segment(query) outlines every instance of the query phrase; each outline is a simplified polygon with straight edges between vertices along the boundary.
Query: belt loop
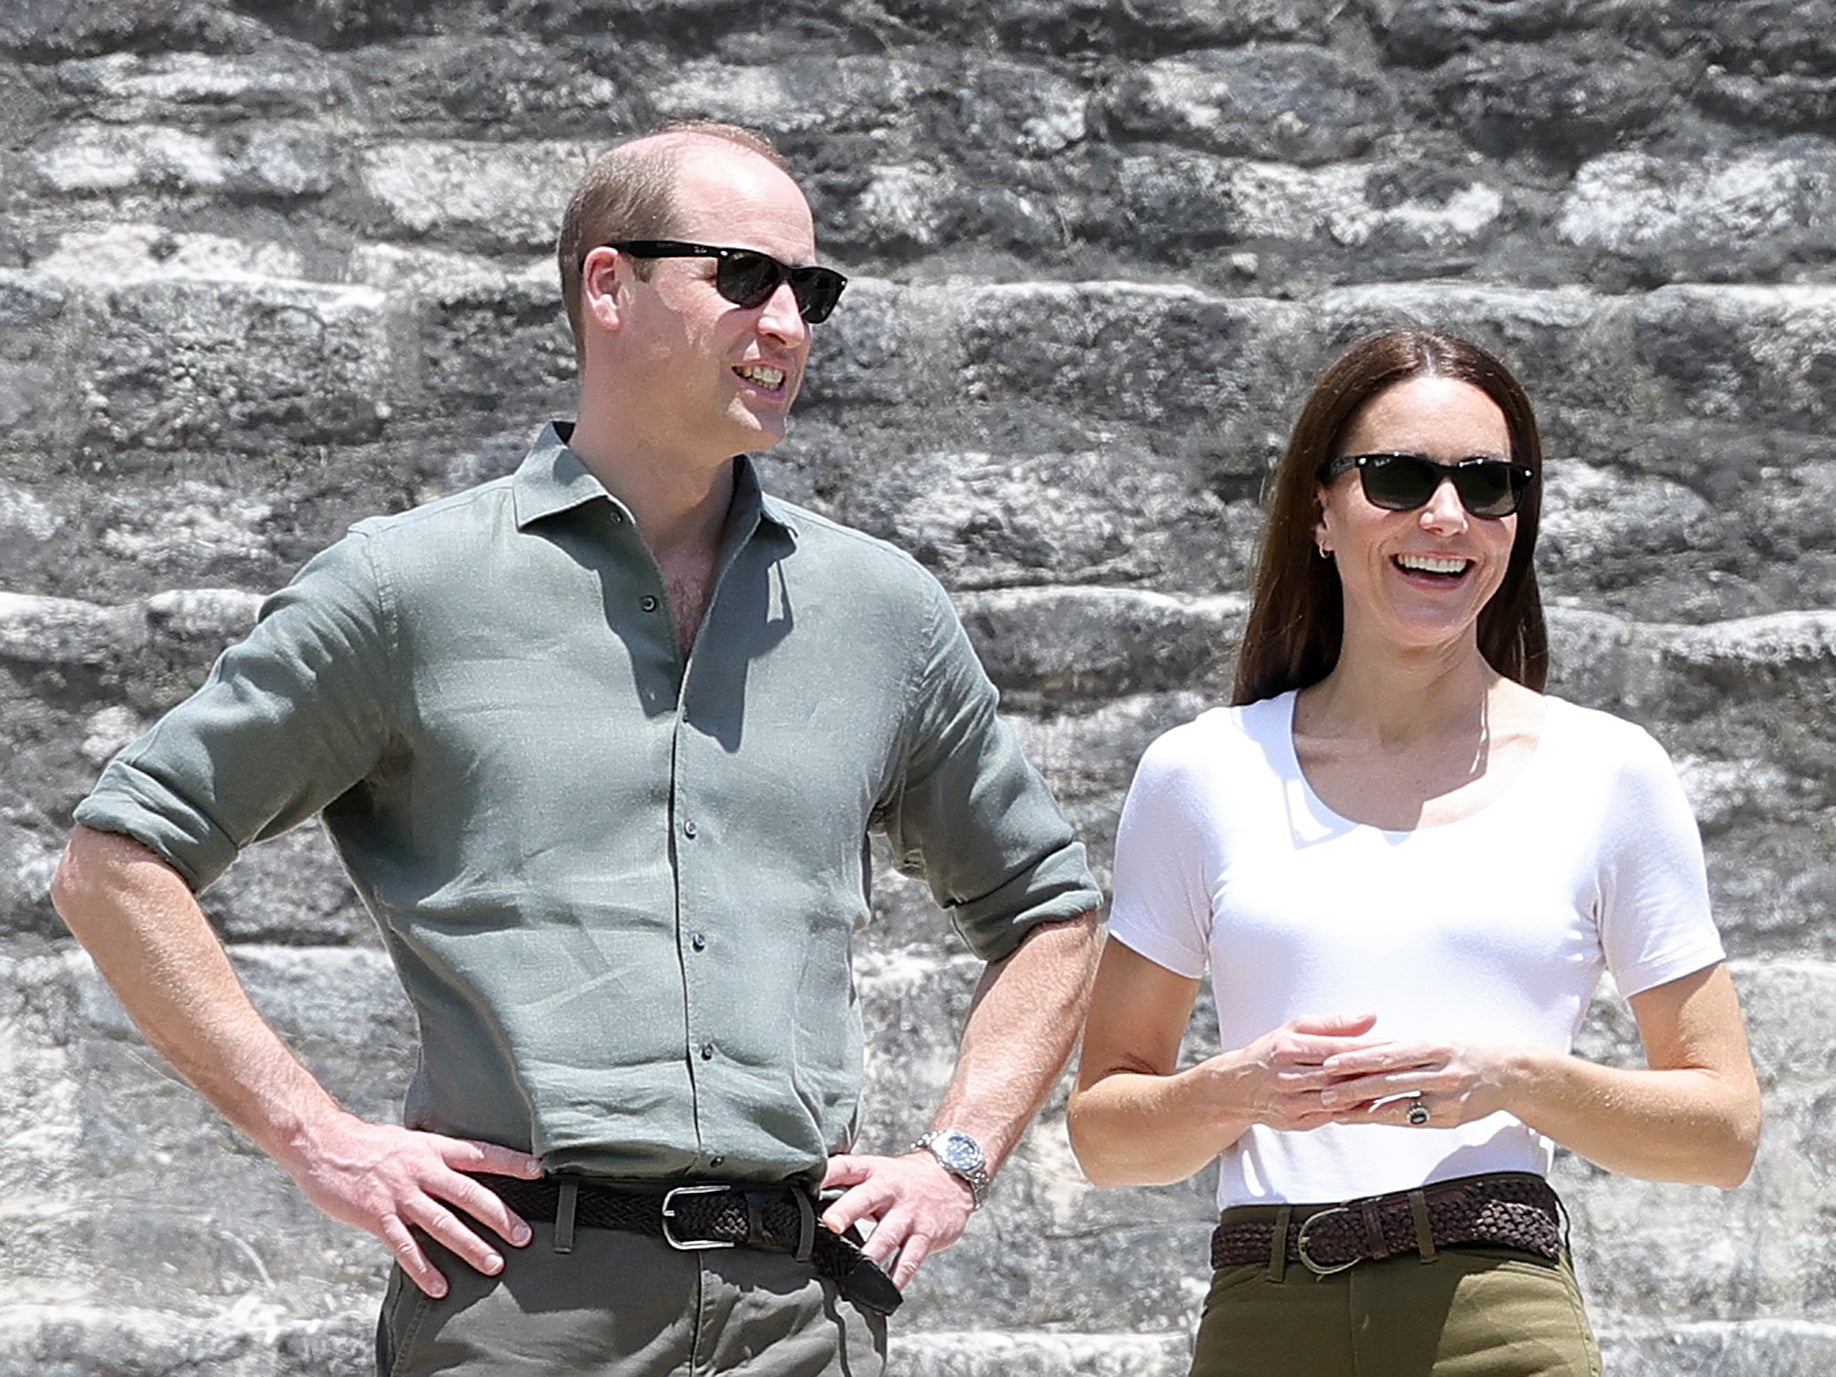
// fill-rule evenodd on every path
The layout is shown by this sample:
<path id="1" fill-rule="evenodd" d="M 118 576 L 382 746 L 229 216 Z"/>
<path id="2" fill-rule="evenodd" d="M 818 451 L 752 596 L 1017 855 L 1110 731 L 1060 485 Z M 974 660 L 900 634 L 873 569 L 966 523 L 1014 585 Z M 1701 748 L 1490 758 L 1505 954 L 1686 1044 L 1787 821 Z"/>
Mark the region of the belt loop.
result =
<path id="1" fill-rule="evenodd" d="M 1367 1252 L 1370 1259 L 1377 1260 L 1389 1256 L 1389 1248 L 1383 1232 L 1381 1217 L 1376 1198 L 1368 1198 L 1358 1203 L 1358 1212 L 1365 1231 Z"/>
<path id="2" fill-rule="evenodd" d="M 800 1221 L 798 1244 L 792 1256 L 799 1262 L 807 1264 L 811 1260 L 815 1241 L 816 1221 L 815 1203 L 807 1191 L 793 1188 L 792 1192 L 799 1207 Z"/>
<path id="3" fill-rule="evenodd" d="M 553 1252 L 566 1254 L 573 1252 L 577 1201 L 579 1185 L 577 1178 L 563 1176 L 559 1181 L 553 1247 Z"/>
<path id="4" fill-rule="evenodd" d="M 1268 1281 L 1279 1284 L 1284 1281 L 1292 1211 L 1291 1205 L 1282 1204 L 1277 1211 L 1271 1244 L 1268 1270 L 1265 1277 Z"/>
<path id="5" fill-rule="evenodd" d="M 744 1195 L 747 1212 L 747 1246 L 756 1247 L 765 1239 L 765 1233 L 762 1210 L 764 1192 L 753 1190 L 747 1190 Z"/>
<path id="6" fill-rule="evenodd" d="M 1417 1247 L 1423 1263 L 1430 1263 L 1436 1260 L 1436 1251 L 1432 1235 L 1431 1223 L 1424 1190 L 1417 1189 L 1406 1192 L 1413 1220 Z"/>

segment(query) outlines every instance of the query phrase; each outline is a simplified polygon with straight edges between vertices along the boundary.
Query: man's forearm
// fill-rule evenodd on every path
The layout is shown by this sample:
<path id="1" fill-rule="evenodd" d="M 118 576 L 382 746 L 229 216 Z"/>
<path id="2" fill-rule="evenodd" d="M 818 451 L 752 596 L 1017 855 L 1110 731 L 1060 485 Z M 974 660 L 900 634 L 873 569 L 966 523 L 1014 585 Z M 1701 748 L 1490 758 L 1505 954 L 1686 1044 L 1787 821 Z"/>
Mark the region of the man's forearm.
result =
<path id="1" fill-rule="evenodd" d="M 151 1044 L 227 1118 L 288 1171 L 313 1203 L 335 1218 L 381 1237 L 416 1285 L 431 1295 L 444 1295 L 448 1285 L 413 1230 L 427 1232 L 474 1268 L 491 1275 L 502 1270 L 502 1256 L 460 1212 L 517 1246 L 527 1243 L 530 1229 L 468 1172 L 537 1177 L 541 1166 L 528 1152 L 366 1122 L 344 1110 L 292 1053 L 251 1002 L 185 881 L 156 855 L 129 838 L 78 827 L 53 885 L 53 902 Z"/>
<path id="2" fill-rule="evenodd" d="M 128 837 L 77 827 L 51 890 L 54 904 L 149 1042 L 234 1125 L 282 1163 L 312 1121 L 340 1111 L 333 1100 L 294 1056 L 250 1002 L 224 950 L 183 878 L 154 853 Z"/>
<path id="3" fill-rule="evenodd" d="M 987 968 L 977 989 L 961 1041 L 955 1072 L 934 1120 L 935 1126 L 958 1128 L 978 1139 L 992 1173 L 1004 1161 L 1044 1102 L 1068 1060 L 1082 1028 L 1100 946 L 1098 916 L 1094 913 L 1033 929 L 1014 953 Z"/>

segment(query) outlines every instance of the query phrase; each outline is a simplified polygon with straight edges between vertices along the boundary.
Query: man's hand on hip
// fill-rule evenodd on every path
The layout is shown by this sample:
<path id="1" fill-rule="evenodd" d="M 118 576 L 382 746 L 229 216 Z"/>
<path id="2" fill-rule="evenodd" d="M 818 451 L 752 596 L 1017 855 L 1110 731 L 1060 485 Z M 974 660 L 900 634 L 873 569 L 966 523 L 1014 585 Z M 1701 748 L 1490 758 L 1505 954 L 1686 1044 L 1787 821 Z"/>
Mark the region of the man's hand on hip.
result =
<path id="1" fill-rule="evenodd" d="M 443 1297 L 449 1286 L 411 1230 L 417 1228 L 482 1273 L 495 1276 L 504 1266 L 502 1257 L 476 1226 L 483 1225 L 514 1246 L 527 1245 L 531 1230 L 495 1193 L 463 1173 L 481 1173 L 535 1179 L 541 1176 L 540 1163 L 527 1153 L 504 1147 L 368 1122 L 340 1110 L 330 1121 L 301 1136 L 285 1164 L 309 1199 L 332 1218 L 361 1227 L 383 1240 L 407 1276 L 428 1296 Z"/>
<path id="2" fill-rule="evenodd" d="M 927 1255 L 949 1246 L 962 1236 L 975 1203 L 968 1183 L 944 1170 L 929 1151 L 921 1151 L 896 1157 L 850 1154 L 830 1158 L 822 1187 L 845 1187 L 844 1193 L 820 1216 L 823 1224 L 838 1234 L 861 1220 L 872 1221 L 873 1229 L 862 1251 L 891 1275 L 894 1283 L 903 1290 Z"/>

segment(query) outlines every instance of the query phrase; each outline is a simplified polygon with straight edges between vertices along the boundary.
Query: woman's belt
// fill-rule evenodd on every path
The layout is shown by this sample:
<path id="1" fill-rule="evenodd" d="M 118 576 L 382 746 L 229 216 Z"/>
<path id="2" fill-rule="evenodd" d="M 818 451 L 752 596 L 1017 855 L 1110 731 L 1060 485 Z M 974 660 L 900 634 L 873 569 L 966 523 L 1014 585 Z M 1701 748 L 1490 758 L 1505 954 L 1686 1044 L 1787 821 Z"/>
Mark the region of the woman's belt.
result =
<path id="1" fill-rule="evenodd" d="M 1357 1264 L 1413 1252 L 1429 1258 L 1439 1246 L 1482 1245 L 1509 1247 L 1555 1261 L 1563 1248 L 1561 1205 L 1555 1192 L 1540 1175 L 1508 1171 L 1463 1177 L 1418 1188 L 1327 1205 L 1297 1205 L 1277 1207 L 1253 1206 L 1226 1210 L 1212 1236 L 1211 1259 L 1214 1268 L 1276 1262 L 1278 1231 L 1286 1237 L 1279 1255 L 1322 1276 Z"/>

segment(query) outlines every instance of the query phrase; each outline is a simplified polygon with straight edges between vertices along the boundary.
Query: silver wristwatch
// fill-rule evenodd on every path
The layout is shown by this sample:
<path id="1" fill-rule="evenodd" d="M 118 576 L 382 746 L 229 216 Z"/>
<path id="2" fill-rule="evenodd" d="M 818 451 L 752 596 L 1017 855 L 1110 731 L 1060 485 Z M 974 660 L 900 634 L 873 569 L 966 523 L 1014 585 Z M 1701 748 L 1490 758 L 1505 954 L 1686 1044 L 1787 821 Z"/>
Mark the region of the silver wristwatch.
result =
<path id="1" fill-rule="evenodd" d="M 940 1129 L 926 1132 L 913 1145 L 912 1150 L 927 1150 L 946 1171 L 962 1179 L 971 1189 L 974 1208 L 980 1208 L 985 1201 L 992 1184 L 983 1150 L 977 1140 L 965 1132 L 955 1129 Z"/>

